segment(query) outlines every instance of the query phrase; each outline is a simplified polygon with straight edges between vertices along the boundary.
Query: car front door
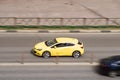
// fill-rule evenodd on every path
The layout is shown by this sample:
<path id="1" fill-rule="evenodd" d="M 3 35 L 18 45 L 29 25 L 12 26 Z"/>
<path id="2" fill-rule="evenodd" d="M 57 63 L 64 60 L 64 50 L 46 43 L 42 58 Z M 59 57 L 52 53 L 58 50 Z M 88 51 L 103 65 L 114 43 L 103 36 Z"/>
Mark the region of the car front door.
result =
<path id="1" fill-rule="evenodd" d="M 68 43 L 61 43 L 57 45 L 56 46 L 56 50 L 59 56 L 72 56 L 73 48 L 74 44 Z"/>
<path id="2" fill-rule="evenodd" d="M 64 44 L 63 43 L 59 43 L 51 47 L 51 52 L 53 56 L 61 56 L 62 55 L 64 51 L 63 52 L 64 46 Z"/>

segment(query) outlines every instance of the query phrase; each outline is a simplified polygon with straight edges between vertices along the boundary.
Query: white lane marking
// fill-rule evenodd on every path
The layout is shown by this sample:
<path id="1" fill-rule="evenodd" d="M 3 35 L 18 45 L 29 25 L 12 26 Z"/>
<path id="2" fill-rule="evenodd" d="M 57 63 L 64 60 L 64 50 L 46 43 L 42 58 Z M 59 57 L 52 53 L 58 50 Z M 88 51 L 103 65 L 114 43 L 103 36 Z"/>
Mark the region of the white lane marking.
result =
<path id="1" fill-rule="evenodd" d="M 76 65 L 85 66 L 94 66 L 99 64 L 95 62 L 91 63 L 84 62 L 76 63 L 71 63 L 73 62 L 69 63 L 63 63 L 59 62 L 61 63 L 0 63 L 0 66 L 47 66 L 52 65 L 50 66 L 54 65 L 52 66 L 57 65 L 61 65 L 65 66 L 66 64 L 66 66 L 70 65 L 71 66 L 76 66 L 74 65 L 78 66 Z"/>

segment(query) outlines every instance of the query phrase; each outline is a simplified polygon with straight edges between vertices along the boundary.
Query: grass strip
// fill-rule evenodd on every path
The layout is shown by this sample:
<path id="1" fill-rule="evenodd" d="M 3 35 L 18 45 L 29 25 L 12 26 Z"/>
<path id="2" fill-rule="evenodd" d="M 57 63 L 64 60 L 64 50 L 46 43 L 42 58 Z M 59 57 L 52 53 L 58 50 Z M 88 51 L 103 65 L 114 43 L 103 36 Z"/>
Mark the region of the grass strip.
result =
<path id="1" fill-rule="evenodd" d="M 0 26 L 0 29 L 8 29 L 6 30 L 13 29 L 24 29 L 22 30 L 27 29 L 29 29 L 27 30 L 32 29 L 120 29 L 120 26 Z"/>

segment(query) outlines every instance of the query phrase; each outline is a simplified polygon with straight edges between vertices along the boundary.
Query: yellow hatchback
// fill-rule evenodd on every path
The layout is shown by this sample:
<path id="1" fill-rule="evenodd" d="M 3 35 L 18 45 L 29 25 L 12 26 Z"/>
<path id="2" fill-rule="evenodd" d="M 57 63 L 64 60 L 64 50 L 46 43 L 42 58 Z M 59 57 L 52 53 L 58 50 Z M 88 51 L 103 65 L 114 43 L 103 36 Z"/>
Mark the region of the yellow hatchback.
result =
<path id="1" fill-rule="evenodd" d="M 57 38 L 50 40 L 38 43 L 35 45 L 32 51 L 35 55 L 44 57 L 45 58 L 49 58 L 51 56 L 73 56 L 74 58 L 78 58 L 82 55 L 84 54 L 84 50 L 83 43 L 78 41 L 78 39 L 74 38 L 60 37 L 61 38 Z"/>

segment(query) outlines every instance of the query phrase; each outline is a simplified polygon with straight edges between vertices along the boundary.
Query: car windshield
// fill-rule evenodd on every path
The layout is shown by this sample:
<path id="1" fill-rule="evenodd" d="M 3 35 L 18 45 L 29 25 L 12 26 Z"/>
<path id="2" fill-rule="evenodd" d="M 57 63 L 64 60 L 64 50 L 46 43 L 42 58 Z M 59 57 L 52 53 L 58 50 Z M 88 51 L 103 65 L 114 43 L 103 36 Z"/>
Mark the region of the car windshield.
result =
<path id="1" fill-rule="evenodd" d="M 115 60 L 120 60 L 120 56 L 113 56 L 108 59 Z"/>
<path id="2" fill-rule="evenodd" d="M 113 57 L 109 57 L 105 59 L 105 62 L 109 62 L 113 61 L 120 60 L 120 56 L 111 56 Z"/>
<path id="3" fill-rule="evenodd" d="M 56 43 L 57 43 L 56 39 L 54 39 L 52 40 L 47 41 L 44 43 L 48 46 L 51 46 L 55 44 Z"/>

